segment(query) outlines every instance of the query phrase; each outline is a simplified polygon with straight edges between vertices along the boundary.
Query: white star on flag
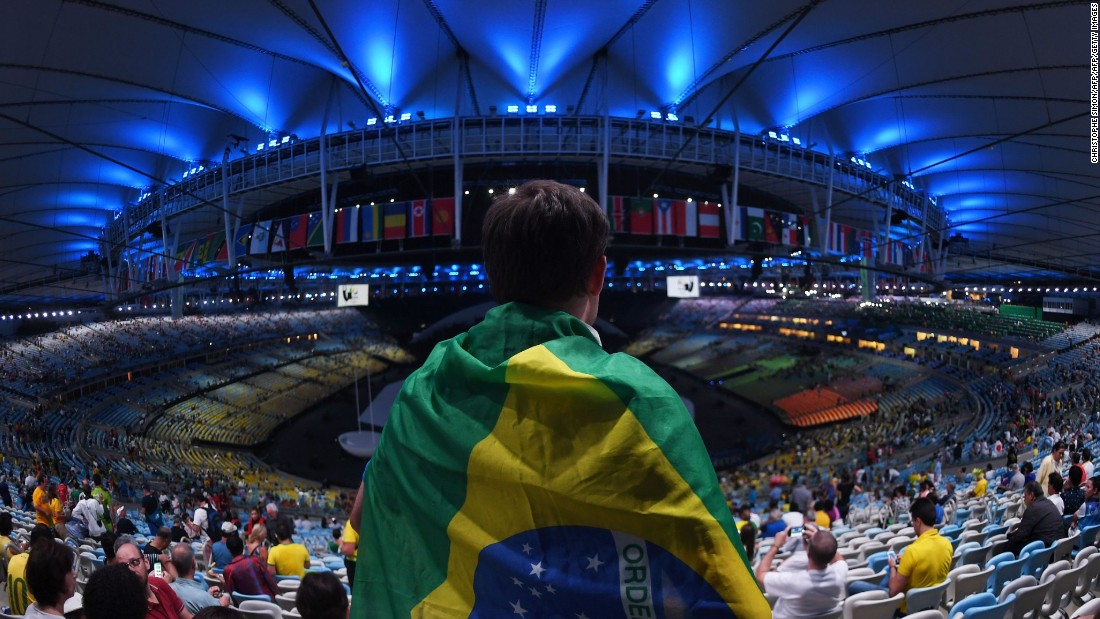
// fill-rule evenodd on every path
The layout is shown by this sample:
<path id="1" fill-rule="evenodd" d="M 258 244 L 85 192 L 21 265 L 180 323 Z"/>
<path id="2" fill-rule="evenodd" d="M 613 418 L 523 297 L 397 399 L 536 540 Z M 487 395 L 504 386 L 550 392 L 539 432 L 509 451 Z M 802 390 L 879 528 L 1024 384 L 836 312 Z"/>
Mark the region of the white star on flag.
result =
<path id="1" fill-rule="evenodd" d="M 599 561 L 598 554 L 591 557 L 587 557 L 588 561 L 588 565 L 585 569 L 591 569 L 598 572 L 599 567 L 605 563 L 601 561 Z"/>
<path id="2" fill-rule="evenodd" d="M 525 554 L 529 555 L 531 552 L 533 548 L 529 544 L 525 543 L 522 546 L 522 552 Z"/>
<path id="3" fill-rule="evenodd" d="M 541 598 L 542 594 L 542 592 L 538 590 L 538 589 L 534 587 L 530 587 L 529 589 L 532 595 L 536 598 Z"/>
<path id="4" fill-rule="evenodd" d="M 514 614 L 520 615 L 522 618 L 528 611 L 522 608 L 519 599 L 515 602 L 509 604 L 512 606 Z"/>
<path id="5" fill-rule="evenodd" d="M 512 582 L 516 585 L 522 587 L 524 586 L 524 583 L 519 579 L 515 577 L 512 577 Z"/>
<path id="6" fill-rule="evenodd" d="M 556 590 L 552 585 L 548 584 L 546 585 L 545 586 L 546 592 L 552 594 L 556 594 Z"/>
<path id="7" fill-rule="evenodd" d="M 531 564 L 531 570 L 530 575 L 534 575 L 541 580 L 541 574 L 546 570 L 541 566 L 541 561 L 535 564 Z"/>

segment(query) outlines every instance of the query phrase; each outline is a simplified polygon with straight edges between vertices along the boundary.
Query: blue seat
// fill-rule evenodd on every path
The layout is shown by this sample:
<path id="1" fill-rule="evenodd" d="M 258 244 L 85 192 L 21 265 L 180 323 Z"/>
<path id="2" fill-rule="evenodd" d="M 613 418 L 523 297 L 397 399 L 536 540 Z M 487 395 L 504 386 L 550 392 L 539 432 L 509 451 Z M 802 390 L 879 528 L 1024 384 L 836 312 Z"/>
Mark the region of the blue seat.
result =
<path id="1" fill-rule="evenodd" d="M 982 592 L 977 594 L 966 597 L 955 604 L 948 613 L 948 617 L 952 618 L 961 613 L 965 618 L 967 612 L 973 609 L 980 609 L 995 605 L 998 603 L 997 597 L 990 593 L 986 592 Z"/>
<path id="2" fill-rule="evenodd" d="M 960 536 L 964 529 L 960 526 L 956 524 L 952 524 L 944 527 L 939 531 L 940 536 L 956 539 Z"/>
<path id="3" fill-rule="evenodd" d="M 1010 552 L 1004 552 L 989 560 L 985 566 L 994 566 L 994 571 L 990 576 L 987 586 L 987 591 L 997 596 L 1005 584 L 1020 577 L 1023 569 L 1028 560 L 1026 556 L 1018 559 Z"/>
<path id="4" fill-rule="evenodd" d="M 241 593 L 234 591 L 231 595 L 233 602 L 236 606 L 240 606 L 241 603 L 248 600 L 265 601 L 270 603 L 274 602 L 271 596 L 264 594 L 250 595 Z"/>
<path id="5" fill-rule="evenodd" d="M 1003 619 L 1007 616 L 1011 616 L 1012 608 L 1015 598 L 1015 594 L 1011 594 L 1002 601 L 998 603 L 994 597 L 993 604 L 980 606 L 969 606 L 963 613 L 963 619 Z M 954 609 L 952 609 L 952 615 L 954 615 Z"/>
<path id="6" fill-rule="evenodd" d="M 1041 578 L 1043 571 L 1047 568 L 1051 561 L 1055 548 L 1042 546 L 1041 548 L 1030 551 L 1026 556 L 1027 561 L 1024 566 L 1022 574 L 1031 575 L 1038 579 Z M 1044 544 L 1041 542 L 1033 542 L 1041 545 Z M 1021 551 L 1021 557 L 1025 552 Z"/>
<path id="7" fill-rule="evenodd" d="M 866 567 L 870 568 L 873 572 L 877 573 L 883 571 L 888 564 L 888 551 L 875 552 L 867 558 L 867 563 Z"/>

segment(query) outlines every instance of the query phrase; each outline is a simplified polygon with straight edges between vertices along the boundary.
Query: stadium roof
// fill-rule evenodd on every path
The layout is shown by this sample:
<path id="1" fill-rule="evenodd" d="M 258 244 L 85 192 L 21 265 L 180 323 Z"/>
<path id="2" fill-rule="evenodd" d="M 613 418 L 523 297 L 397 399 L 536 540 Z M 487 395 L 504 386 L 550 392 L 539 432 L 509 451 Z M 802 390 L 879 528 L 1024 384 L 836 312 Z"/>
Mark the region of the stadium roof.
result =
<path id="1" fill-rule="evenodd" d="M 330 133 L 396 112 L 421 113 L 428 119 L 489 115 L 491 105 L 503 114 L 509 105 L 557 105 L 556 114 L 603 114 L 633 119 L 642 111 L 675 112 L 679 121 L 755 135 L 779 128 L 817 152 L 864 158 L 875 171 L 933 195 L 950 219 L 942 235 L 968 238 L 971 256 L 947 264 L 957 282 L 989 276 L 1093 279 L 1100 275 L 1100 179 L 1089 155 L 1089 3 L 952 0 L 933 2 L 682 0 L 476 0 L 378 0 L 364 3 L 317 0 L 16 0 L 5 4 L 0 57 L 0 145 L 0 294 L 17 295 L 29 282 L 60 273 L 100 246 L 101 229 L 150 187 L 171 184 L 196 165 L 220 162 L 227 144 L 238 154 L 275 135 L 318 136 L 325 121 Z M 57 286 L 62 297 L 94 296 L 90 291 Z M 217 213 L 205 225 L 216 230 Z"/>

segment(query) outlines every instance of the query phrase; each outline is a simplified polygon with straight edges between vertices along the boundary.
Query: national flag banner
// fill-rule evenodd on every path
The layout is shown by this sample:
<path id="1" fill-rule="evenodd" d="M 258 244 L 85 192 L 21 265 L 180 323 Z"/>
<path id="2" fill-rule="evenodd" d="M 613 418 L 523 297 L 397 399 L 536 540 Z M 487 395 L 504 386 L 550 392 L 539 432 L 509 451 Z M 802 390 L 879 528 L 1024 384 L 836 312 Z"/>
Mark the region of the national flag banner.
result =
<path id="1" fill-rule="evenodd" d="M 611 196 L 608 215 L 610 221 L 612 234 L 619 233 L 626 233 L 627 209 L 627 198 L 622 196 Z"/>
<path id="2" fill-rule="evenodd" d="M 912 248 L 912 268 L 918 272 L 923 273 L 927 273 L 931 271 L 930 264 L 926 258 L 926 254 L 923 242 L 918 241 Z"/>
<path id="3" fill-rule="evenodd" d="M 219 262 L 227 262 L 228 260 L 229 242 L 227 242 L 225 233 L 221 231 L 221 241 L 215 254 L 214 261 Z"/>
<path id="4" fill-rule="evenodd" d="M 835 253 L 848 254 L 850 249 L 849 244 L 852 228 L 848 226 L 834 222 L 830 222 L 830 230 L 828 250 Z"/>
<path id="5" fill-rule="evenodd" d="M 307 245 L 308 220 L 309 216 L 305 214 L 300 214 L 288 218 L 284 220 L 286 227 L 287 249 L 290 250 L 304 249 Z"/>
<path id="6" fill-rule="evenodd" d="M 672 235 L 676 233 L 675 221 L 676 217 L 675 201 L 670 199 L 655 199 L 655 207 L 654 214 L 655 224 L 655 234 L 660 235 Z"/>
<path id="7" fill-rule="evenodd" d="M 806 247 L 812 246 L 812 233 L 811 224 L 812 218 L 808 216 L 799 216 L 799 222 L 800 245 Z"/>
<path id="8" fill-rule="evenodd" d="M 144 260 L 145 268 L 145 282 L 151 282 L 155 280 L 157 269 L 157 256 L 152 256 Z"/>
<path id="9" fill-rule="evenodd" d="M 284 220 L 278 220 L 273 223 L 273 226 L 271 232 L 271 253 L 286 252 L 287 246 L 285 232 L 285 225 Z"/>
<path id="10" fill-rule="evenodd" d="M 270 236 L 271 220 L 257 222 L 253 228 L 251 238 L 249 249 L 249 255 L 267 254 L 270 242 Z"/>
<path id="11" fill-rule="evenodd" d="M 698 205 L 698 228 L 699 236 L 703 238 L 720 238 L 720 229 L 721 223 L 720 210 L 717 203 L 711 203 L 708 201 Z"/>
<path id="12" fill-rule="evenodd" d="M 863 258 L 867 259 L 868 264 L 872 264 L 874 257 L 874 243 L 872 233 L 866 230 L 857 230 L 856 235 L 860 249 L 861 255 Z"/>
<path id="13" fill-rule="evenodd" d="M 119 291 L 127 291 L 129 288 L 130 279 L 129 274 L 130 269 L 129 266 L 129 262 L 124 261 L 120 264 L 118 269 L 119 273 Z"/>
<path id="14" fill-rule="evenodd" d="M 334 244 L 341 244 L 354 243 L 358 242 L 359 223 L 358 218 L 359 209 L 354 206 L 348 206 L 337 209 L 334 215 L 334 233 L 333 240 Z"/>
<path id="15" fill-rule="evenodd" d="M 515 302 L 493 308 L 466 335 L 441 343 L 402 388 L 395 401 L 383 437 L 364 472 L 360 548 L 353 589 L 354 600 L 370 600 L 352 617 L 583 617 L 605 619 L 692 617 L 755 619 L 771 618 L 770 608 L 756 582 L 699 432 L 678 395 L 647 366 L 626 354 L 606 354 L 582 322 L 563 312 Z"/>
<path id="16" fill-rule="evenodd" d="M 226 236 L 223 230 L 209 235 L 207 240 L 206 255 L 206 262 L 209 263 L 217 261 L 220 254 L 222 254 L 226 244 Z"/>
<path id="17" fill-rule="evenodd" d="M 731 215 L 734 240 L 747 240 L 747 211 L 746 207 L 736 206 L 732 206 L 732 210 Z"/>
<path id="18" fill-rule="evenodd" d="M 652 235 L 654 232 L 654 200 L 650 198 L 629 198 L 630 216 L 630 221 L 629 225 L 631 234 L 640 235 Z"/>
<path id="19" fill-rule="evenodd" d="M 203 266 L 212 260 L 210 253 L 210 247 L 214 239 L 214 235 L 210 234 L 199 240 L 196 246 L 195 252 L 193 256 L 196 266 Z"/>
<path id="20" fill-rule="evenodd" d="M 431 198 L 431 234 L 434 236 L 453 236 L 455 229 L 455 198 L 451 197 L 447 198 Z"/>
<path id="21" fill-rule="evenodd" d="M 409 211 L 409 225 L 408 234 L 410 238 L 416 238 L 428 236 L 430 232 L 430 217 L 428 200 L 411 200 Z"/>
<path id="22" fill-rule="evenodd" d="M 405 238 L 407 230 L 407 222 L 409 202 L 394 202 L 384 204 L 382 213 L 383 221 L 384 240 L 396 240 Z"/>
<path id="23" fill-rule="evenodd" d="M 790 213 L 784 213 L 780 215 L 781 220 L 780 243 L 784 245 L 799 247 L 803 245 L 801 238 L 801 233 L 799 219 L 797 215 Z"/>
<path id="24" fill-rule="evenodd" d="M 678 210 L 679 216 L 677 220 L 677 235 L 688 237 L 695 237 L 699 236 L 697 203 L 693 200 L 687 201 L 679 201 Z"/>
<path id="25" fill-rule="evenodd" d="M 360 242 L 370 242 L 382 240 L 381 217 L 381 206 L 370 204 L 359 206 L 359 216 L 361 227 Z"/>
<path id="26" fill-rule="evenodd" d="M 770 210 L 765 212 L 764 222 L 765 232 L 765 241 L 774 244 L 781 244 L 781 234 L 783 226 L 782 213 Z"/>
<path id="27" fill-rule="evenodd" d="M 308 225 L 306 247 L 323 247 L 325 243 L 324 229 L 321 212 L 313 212 L 308 214 Z"/>
<path id="28" fill-rule="evenodd" d="M 249 223 L 240 225 L 234 241 L 235 243 L 235 255 L 237 258 L 248 255 L 248 250 L 251 243 L 251 235 L 253 226 Z"/>
<path id="29" fill-rule="evenodd" d="M 765 213 L 764 209 L 752 207 L 746 207 L 746 218 L 747 240 L 752 241 L 766 241 L 765 218 Z"/>
<path id="30" fill-rule="evenodd" d="M 197 241 L 190 241 L 177 248 L 176 255 L 176 259 L 174 263 L 174 270 L 178 272 L 182 270 L 186 270 L 191 268 L 191 262 L 193 254 Z"/>

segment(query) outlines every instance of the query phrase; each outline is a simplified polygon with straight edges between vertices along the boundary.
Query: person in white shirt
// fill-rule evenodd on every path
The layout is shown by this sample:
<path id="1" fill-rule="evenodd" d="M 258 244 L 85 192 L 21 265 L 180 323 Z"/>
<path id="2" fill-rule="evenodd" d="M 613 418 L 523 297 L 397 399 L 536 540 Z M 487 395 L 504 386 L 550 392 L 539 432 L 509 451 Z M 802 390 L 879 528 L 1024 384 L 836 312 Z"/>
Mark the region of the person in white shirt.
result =
<path id="1" fill-rule="evenodd" d="M 1091 460 L 1092 456 L 1091 452 L 1087 447 L 1081 450 L 1082 467 L 1084 468 L 1084 478 L 1087 480 L 1092 478 L 1095 473 L 1095 466 Z"/>
<path id="2" fill-rule="evenodd" d="M 71 513 L 70 525 L 75 523 L 79 526 L 86 527 L 86 535 L 96 540 L 106 532 L 101 520 L 104 513 L 102 505 L 98 499 L 87 495 L 76 504 Z M 70 527 L 70 534 L 72 531 L 72 527 Z"/>
<path id="3" fill-rule="evenodd" d="M 207 499 L 203 496 L 198 497 L 198 505 L 194 510 L 192 521 L 194 528 L 199 531 L 200 536 L 204 538 L 210 537 L 207 530 L 209 523 L 209 518 L 207 504 Z"/>
<path id="4" fill-rule="evenodd" d="M 802 533 L 805 552 L 796 552 L 786 563 L 802 565 L 800 554 L 805 556 L 805 569 L 771 571 L 772 562 L 779 549 L 785 545 L 789 534 L 785 531 L 777 534 L 773 545 L 761 560 L 756 570 L 756 578 L 764 591 L 777 597 L 777 601 L 773 610 L 773 619 L 791 619 L 799 617 L 812 617 L 841 610 L 846 593 L 847 564 L 837 552 L 837 541 L 829 531 L 818 529 L 813 523 L 808 523 Z"/>

